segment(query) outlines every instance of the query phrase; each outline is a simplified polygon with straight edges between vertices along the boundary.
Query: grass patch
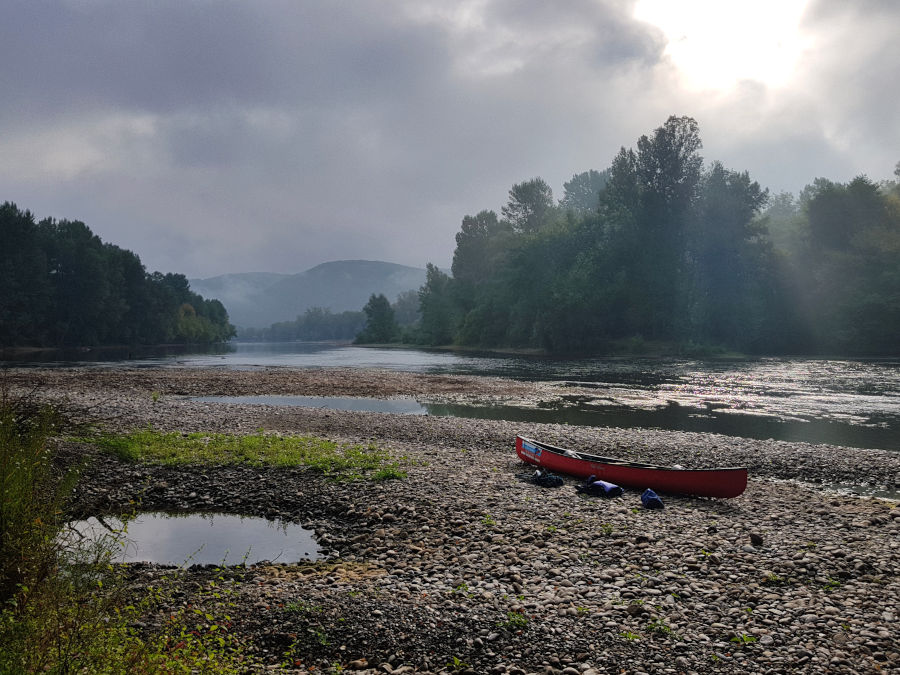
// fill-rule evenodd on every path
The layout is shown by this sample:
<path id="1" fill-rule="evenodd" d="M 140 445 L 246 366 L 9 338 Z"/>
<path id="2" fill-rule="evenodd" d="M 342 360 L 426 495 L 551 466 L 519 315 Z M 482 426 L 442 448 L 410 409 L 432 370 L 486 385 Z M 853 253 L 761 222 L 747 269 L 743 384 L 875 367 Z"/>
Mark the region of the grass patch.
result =
<path id="1" fill-rule="evenodd" d="M 262 433 L 247 435 L 165 432 L 147 428 L 124 434 L 107 434 L 81 439 L 123 459 L 130 461 L 175 465 L 194 464 L 298 467 L 302 466 L 336 479 L 368 478 L 377 481 L 406 478 L 406 473 L 388 452 L 372 444 L 366 445 L 343 444 L 313 436 L 285 436 Z"/>

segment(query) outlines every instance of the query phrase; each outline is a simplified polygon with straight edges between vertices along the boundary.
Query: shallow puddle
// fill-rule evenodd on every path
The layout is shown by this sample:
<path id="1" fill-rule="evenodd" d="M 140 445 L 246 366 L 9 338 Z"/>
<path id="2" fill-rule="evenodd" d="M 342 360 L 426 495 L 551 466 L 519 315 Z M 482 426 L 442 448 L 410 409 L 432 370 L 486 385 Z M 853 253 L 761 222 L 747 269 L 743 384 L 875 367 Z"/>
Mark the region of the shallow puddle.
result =
<path id="1" fill-rule="evenodd" d="M 117 538 L 120 552 L 115 558 L 116 562 L 143 562 L 177 565 L 208 564 L 234 565 L 242 563 L 249 564 L 265 561 L 288 563 L 319 559 L 321 554 L 312 532 L 294 524 L 257 518 L 220 514 L 197 514 L 177 515 L 150 512 L 139 514 L 127 523 L 127 531 L 122 535 L 123 522 L 116 518 L 92 518 L 72 523 L 72 542 L 84 538 L 95 541 L 105 537 Z"/>

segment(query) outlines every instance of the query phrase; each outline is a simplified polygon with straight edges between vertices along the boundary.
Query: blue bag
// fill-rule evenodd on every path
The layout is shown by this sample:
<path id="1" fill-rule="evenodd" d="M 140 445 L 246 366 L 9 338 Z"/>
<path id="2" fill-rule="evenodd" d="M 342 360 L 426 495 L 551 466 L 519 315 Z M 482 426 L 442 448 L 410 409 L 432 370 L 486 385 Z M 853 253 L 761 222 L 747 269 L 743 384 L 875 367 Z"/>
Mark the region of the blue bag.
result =
<path id="1" fill-rule="evenodd" d="M 664 507 L 662 500 L 659 497 L 653 490 L 648 488 L 641 494 L 641 500 L 644 508 L 651 509 L 663 509 Z"/>
<path id="2" fill-rule="evenodd" d="M 584 484 L 577 486 L 576 490 L 581 493 L 606 497 L 614 497 L 621 496 L 624 492 L 623 488 L 615 484 L 597 479 L 592 474 Z"/>

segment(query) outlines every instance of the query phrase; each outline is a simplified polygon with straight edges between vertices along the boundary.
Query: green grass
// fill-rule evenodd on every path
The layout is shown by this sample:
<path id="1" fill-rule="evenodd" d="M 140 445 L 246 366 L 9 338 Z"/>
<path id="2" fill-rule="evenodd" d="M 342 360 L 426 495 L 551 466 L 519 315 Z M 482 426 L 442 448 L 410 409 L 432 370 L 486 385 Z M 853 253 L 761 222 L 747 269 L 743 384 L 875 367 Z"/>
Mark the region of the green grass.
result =
<path id="1" fill-rule="evenodd" d="M 505 628 L 512 630 L 521 630 L 526 628 L 528 624 L 528 617 L 522 613 L 513 611 L 507 611 L 507 620 L 497 623 L 498 627 Z"/>
<path id="2" fill-rule="evenodd" d="M 757 640 L 757 638 L 751 635 L 744 634 L 740 634 L 731 638 L 730 641 L 739 644 L 743 645 L 755 643 Z"/>
<path id="3" fill-rule="evenodd" d="M 103 450 L 128 461 L 177 465 L 192 464 L 305 467 L 333 478 L 346 480 L 365 477 L 377 481 L 406 478 L 406 473 L 388 452 L 372 444 L 367 445 L 343 444 L 313 436 L 286 436 L 262 433 L 246 435 L 164 432 L 148 428 L 124 434 L 106 434 L 80 439 L 91 443 Z"/>

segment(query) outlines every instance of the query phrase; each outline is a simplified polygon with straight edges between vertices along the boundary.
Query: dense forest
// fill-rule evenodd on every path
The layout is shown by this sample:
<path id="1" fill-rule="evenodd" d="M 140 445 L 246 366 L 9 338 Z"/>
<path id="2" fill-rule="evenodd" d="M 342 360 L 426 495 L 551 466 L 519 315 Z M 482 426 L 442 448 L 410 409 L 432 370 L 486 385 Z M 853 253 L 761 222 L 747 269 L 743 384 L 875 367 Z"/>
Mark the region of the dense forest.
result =
<path id="1" fill-rule="evenodd" d="M 101 241 L 84 223 L 77 221 L 46 219 L 36 222 L 30 211 L 20 211 L 13 202 L 0 205 L 0 346 L 79 346 L 217 342 L 229 339 L 234 333 L 225 309 L 218 300 L 207 300 L 191 291 L 186 277 L 180 274 L 147 273 L 138 256 L 131 252 Z"/>
<path id="2" fill-rule="evenodd" d="M 897 354 L 900 342 L 900 182 L 875 183 L 861 175 L 846 185 L 818 178 L 796 198 L 789 194 L 769 195 L 748 173 L 730 170 L 717 161 L 704 167 L 697 123 L 689 117 L 671 117 L 659 128 L 638 140 L 636 149 L 621 149 L 607 170 L 579 173 L 564 185 L 565 194 L 556 204 L 549 185 L 538 177 L 513 186 L 499 216 L 489 209 L 463 218 L 449 275 L 429 263 L 426 282 L 419 292 L 421 319 L 413 339 L 421 344 L 537 348 L 554 353 L 598 353 L 626 343 L 633 350 L 656 342 L 697 350 L 735 349 L 750 353 Z"/>

